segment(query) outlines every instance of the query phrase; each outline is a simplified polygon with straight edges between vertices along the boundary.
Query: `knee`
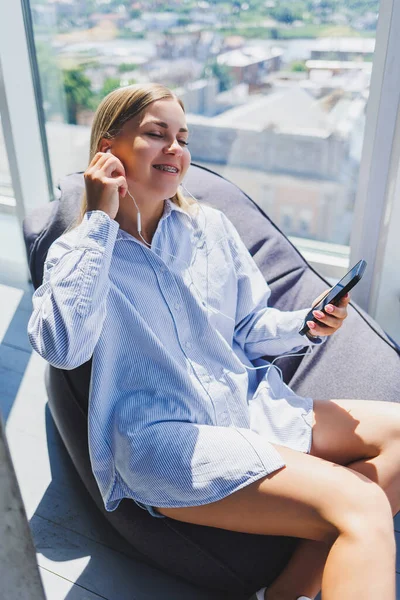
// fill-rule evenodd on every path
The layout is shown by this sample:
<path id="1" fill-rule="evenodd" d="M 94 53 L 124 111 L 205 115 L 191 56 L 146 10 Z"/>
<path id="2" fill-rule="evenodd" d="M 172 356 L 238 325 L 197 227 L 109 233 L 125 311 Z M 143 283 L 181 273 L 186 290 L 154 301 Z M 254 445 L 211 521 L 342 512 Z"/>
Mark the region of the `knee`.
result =
<path id="1" fill-rule="evenodd" d="M 340 491 L 334 490 L 321 514 L 327 525 L 325 537 L 320 539 L 331 546 L 341 534 L 361 538 L 374 532 L 377 536 L 380 531 L 385 535 L 394 530 L 392 513 L 388 498 L 381 488 L 373 482 L 362 477 L 358 480 L 352 481 L 350 486 L 340 488 Z"/>
<path id="2" fill-rule="evenodd" d="M 390 422 L 390 431 L 391 435 L 389 435 L 389 440 L 395 442 L 400 443 L 400 403 L 393 403 L 392 408 L 393 412 L 393 416 Z"/>
<path id="3" fill-rule="evenodd" d="M 339 530 L 343 533 L 355 535 L 367 539 L 375 539 L 378 537 L 383 537 L 388 540 L 394 540 L 394 529 L 392 511 L 389 501 L 385 493 L 378 485 L 373 482 L 367 483 L 363 482 L 357 493 L 349 493 L 347 499 L 347 507 L 342 516 Z"/>

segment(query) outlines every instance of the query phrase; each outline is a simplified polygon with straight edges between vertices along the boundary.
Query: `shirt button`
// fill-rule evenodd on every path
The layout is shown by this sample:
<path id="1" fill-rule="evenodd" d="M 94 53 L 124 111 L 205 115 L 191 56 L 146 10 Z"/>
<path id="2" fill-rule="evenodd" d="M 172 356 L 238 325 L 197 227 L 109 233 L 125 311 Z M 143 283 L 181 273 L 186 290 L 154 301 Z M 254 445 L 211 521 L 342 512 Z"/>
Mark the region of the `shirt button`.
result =
<path id="1" fill-rule="evenodd" d="M 181 304 L 178 302 L 176 302 L 174 306 L 177 311 L 179 311 L 181 308 Z"/>
<path id="2" fill-rule="evenodd" d="M 160 271 L 161 273 L 165 273 L 166 272 L 166 268 L 164 267 L 160 267 Z"/>
<path id="3" fill-rule="evenodd" d="M 185 346 L 187 349 L 191 349 L 192 347 L 192 346 L 191 342 L 187 341 L 186 343 L 185 341 Z"/>

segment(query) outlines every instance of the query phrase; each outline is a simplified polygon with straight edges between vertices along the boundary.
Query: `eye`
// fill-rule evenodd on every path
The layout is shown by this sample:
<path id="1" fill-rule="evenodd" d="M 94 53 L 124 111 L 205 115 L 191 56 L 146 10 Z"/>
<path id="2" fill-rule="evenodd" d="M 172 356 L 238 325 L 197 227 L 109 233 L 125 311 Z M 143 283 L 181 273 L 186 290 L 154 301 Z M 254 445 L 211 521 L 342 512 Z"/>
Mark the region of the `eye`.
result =
<path id="1" fill-rule="evenodd" d="M 164 136 L 160 134 L 156 133 L 148 133 L 147 135 L 151 136 L 152 137 L 163 138 Z M 178 140 L 179 143 L 185 146 L 187 146 L 190 144 L 187 141 L 183 140 Z"/>

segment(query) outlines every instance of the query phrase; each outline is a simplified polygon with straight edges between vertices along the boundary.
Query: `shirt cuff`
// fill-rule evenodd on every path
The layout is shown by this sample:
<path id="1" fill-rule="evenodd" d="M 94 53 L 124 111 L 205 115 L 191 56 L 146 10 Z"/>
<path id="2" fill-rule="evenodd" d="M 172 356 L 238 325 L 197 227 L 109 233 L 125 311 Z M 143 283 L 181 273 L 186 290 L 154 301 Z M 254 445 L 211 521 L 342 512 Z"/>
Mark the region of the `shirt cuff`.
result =
<path id="1" fill-rule="evenodd" d="M 93 210 L 85 213 L 81 226 L 81 238 L 78 242 L 78 246 L 91 250 L 97 250 L 106 254 L 111 254 L 114 246 L 119 229 L 119 224 L 114 220 L 110 218 L 108 214 L 100 210 Z"/>
<path id="2" fill-rule="evenodd" d="M 313 336 L 308 330 L 304 336 L 299 333 L 299 337 L 301 337 L 303 341 L 303 345 L 320 345 L 326 342 L 327 337 Z M 310 309 L 307 308 L 296 312 L 298 312 L 300 319 L 298 330 L 302 328 L 304 320 Z"/>
<path id="3" fill-rule="evenodd" d="M 305 333 L 305 337 L 313 344 L 311 345 L 319 345 L 325 342 L 326 341 L 326 337 L 314 336 L 309 331 Z"/>

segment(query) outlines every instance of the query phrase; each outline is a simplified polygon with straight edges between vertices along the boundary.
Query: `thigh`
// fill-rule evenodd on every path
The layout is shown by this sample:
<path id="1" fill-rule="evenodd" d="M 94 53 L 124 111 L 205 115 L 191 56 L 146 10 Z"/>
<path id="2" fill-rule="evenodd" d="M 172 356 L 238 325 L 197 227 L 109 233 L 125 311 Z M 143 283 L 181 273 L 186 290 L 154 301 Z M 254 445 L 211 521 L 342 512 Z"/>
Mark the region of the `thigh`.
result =
<path id="1" fill-rule="evenodd" d="M 246 486 L 219 501 L 204 505 L 180 508 L 157 508 L 163 515 L 181 521 L 247 533 L 287 536 L 310 539 L 332 543 L 340 530 L 344 530 L 350 517 L 360 511 L 360 497 L 367 502 L 371 500 L 375 508 L 383 495 L 379 487 L 367 478 L 345 467 L 281 446 L 276 446 L 286 463 L 285 467 Z"/>
<path id="2" fill-rule="evenodd" d="M 312 443 L 310 454 L 326 460 L 345 465 L 358 460 L 372 458 L 378 455 L 386 446 L 396 440 L 400 440 L 400 404 L 391 402 L 360 400 L 314 400 L 314 417 Z"/>

